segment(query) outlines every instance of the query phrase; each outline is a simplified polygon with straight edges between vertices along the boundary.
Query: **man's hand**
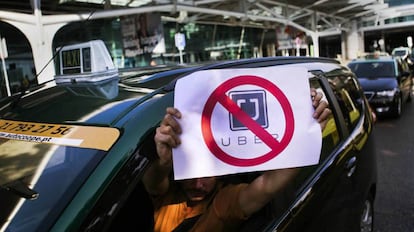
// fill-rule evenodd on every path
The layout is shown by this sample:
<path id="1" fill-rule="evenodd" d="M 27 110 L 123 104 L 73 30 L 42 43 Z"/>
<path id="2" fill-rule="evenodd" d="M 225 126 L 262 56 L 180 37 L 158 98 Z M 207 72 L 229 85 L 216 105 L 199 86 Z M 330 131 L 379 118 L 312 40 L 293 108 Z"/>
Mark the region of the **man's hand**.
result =
<path id="1" fill-rule="evenodd" d="M 181 133 L 181 128 L 175 118 L 181 118 L 181 113 L 175 108 L 170 107 L 166 109 L 166 114 L 163 119 L 156 131 L 154 138 L 155 143 L 157 152 L 159 159 L 153 162 L 147 170 L 144 175 L 143 180 L 145 187 L 149 194 L 154 196 L 158 196 L 166 193 L 169 188 L 169 175 L 172 169 L 172 149 L 178 146 L 181 142 L 179 136 Z"/>
<path id="2" fill-rule="evenodd" d="M 320 124 L 321 125 L 321 129 L 322 131 L 325 127 L 327 122 L 331 114 L 331 110 L 329 109 L 329 105 L 327 101 L 323 99 L 323 95 L 315 89 L 311 87 L 311 92 L 312 104 L 315 110 L 313 116 Z"/>
<path id="3" fill-rule="evenodd" d="M 160 165 L 166 165 L 172 163 L 172 149 L 178 146 L 181 142 L 179 136 L 182 132 L 179 123 L 175 120 L 181 118 L 181 114 L 178 109 L 169 106 L 166 110 L 166 114 L 163 119 L 160 125 L 156 130 L 156 134 L 155 134 L 154 138 L 156 145 L 157 151 L 160 161 Z"/>

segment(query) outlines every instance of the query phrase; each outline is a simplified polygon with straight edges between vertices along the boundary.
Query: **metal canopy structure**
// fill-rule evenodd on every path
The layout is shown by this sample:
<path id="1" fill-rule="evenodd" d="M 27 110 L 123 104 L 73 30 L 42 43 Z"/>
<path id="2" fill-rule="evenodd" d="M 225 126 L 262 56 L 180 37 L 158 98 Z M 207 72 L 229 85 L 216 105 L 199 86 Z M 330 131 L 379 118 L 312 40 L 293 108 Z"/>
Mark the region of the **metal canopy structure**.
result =
<path id="1" fill-rule="evenodd" d="M 47 82 L 54 74 L 54 69 L 52 65 L 48 65 L 53 54 L 51 45 L 56 32 L 65 25 L 72 22 L 115 17 L 146 13 L 157 13 L 161 15 L 163 21 L 168 21 L 186 24 L 190 23 L 224 25 L 244 27 L 254 27 L 268 29 L 287 28 L 298 33 L 303 33 L 312 38 L 314 55 L 319 57 L 319 38 L 332 35 L 341 35 L 348 45 L 341 46 L 354 54 L 361 49 L 358 32 L 387 28 L 390 24 L 385 23 L 387 19 L 406 16 L 414 14 L 414 4 L 406 4 L 400 7 L 391 7 L 386 3 L 393 0 L 20 0 L 0 0 L 0 21 L 5 22 L 15 27 L 23 33 L 29 41 L 32 50 L 36 70 L 42 70 L 37 76 L 39 83 Z M 414 20 L 408 23 L 404 22 L 404 26 L 414 26 Z M 347 50 L 342 53 L 347 54 Z"/>
<path id="2" fill-rule="evenodd" d="M 326 34 L 337 33 L 350 30 L 352 21 L 358 21 L 358 28 L 383 25 L 384 20 L 401 16 L 414 15 L 414 4 L 402 7 L 395 7 L 391 8 L 382 0 L 34 0 L 18 1 L 2 0 L 0 4 L 1 10 L 30 14 L 34 14 L 37 7 L 43 16 L 71 14 L 77 14 L 80 20 L 87 18 L 95 18 L 147 12 L 158 12 L 162 14 L 164 20 L 182 23 L 192 23 L 271 28 L 282 25 L 288 25 L 305 32 L 318 32 L 319 36 Z M 56 18 L 51 18 L 50 23 L 55 20 L 60 21 Z M 76 16 L 71 18 L 76 21 Z"/>

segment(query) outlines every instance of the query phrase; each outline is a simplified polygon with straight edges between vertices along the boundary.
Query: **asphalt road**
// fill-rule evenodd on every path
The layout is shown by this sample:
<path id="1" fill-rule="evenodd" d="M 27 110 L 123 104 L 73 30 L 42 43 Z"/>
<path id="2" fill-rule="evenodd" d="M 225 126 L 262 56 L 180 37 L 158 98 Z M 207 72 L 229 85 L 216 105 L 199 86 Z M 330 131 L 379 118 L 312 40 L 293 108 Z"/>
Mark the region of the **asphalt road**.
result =
<path id="1" fill-rule="evenodd" d="M 374 206 L 374 232 L 414 232 L 414 98 L 412 102 L 407 104 L 405 109 L 401 117 L 397 119 L 387 118 L 380 118 L 377 122 L 374 129 L 374 134 L 376 138 L 378 175 L 377 197 Z"/>

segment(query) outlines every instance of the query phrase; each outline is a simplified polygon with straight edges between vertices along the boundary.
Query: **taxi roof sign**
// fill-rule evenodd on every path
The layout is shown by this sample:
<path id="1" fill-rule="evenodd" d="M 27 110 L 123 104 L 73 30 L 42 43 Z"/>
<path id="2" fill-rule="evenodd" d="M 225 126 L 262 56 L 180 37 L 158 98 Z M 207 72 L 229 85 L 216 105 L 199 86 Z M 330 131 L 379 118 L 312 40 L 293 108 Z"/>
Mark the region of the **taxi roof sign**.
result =
<path id="1" fill-rule="evenodd" d="M 93 82 L 111 79 L 118 77 L 118 70 L 114 65 L 110 55 L 103 41 L 101 40 L 92 40 L 92 41 L 70 45 L 59 48 L 59 63 L 60 69 L 59 73 L 55 78 L 57 84 L 62 83 Z"/>

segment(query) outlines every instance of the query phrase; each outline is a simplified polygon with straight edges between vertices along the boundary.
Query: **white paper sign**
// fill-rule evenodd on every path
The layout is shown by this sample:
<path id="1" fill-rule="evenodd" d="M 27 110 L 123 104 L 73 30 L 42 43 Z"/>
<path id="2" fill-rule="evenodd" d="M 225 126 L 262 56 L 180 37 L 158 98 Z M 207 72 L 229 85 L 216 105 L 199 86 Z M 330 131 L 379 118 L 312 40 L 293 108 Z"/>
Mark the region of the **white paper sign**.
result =
<path id="1" fill-rule="evenodd" d="M 177 148 L 173 150 L 173 158 L 174 176 L 176 180 L 201 177 L 214 176 L 245 172 L 271 170 L 275 169 L 313 165 L 318 163 L 321 149 L 322 137 L 320 126 L 312 116 L 314 111 L 311 100 L 308 74 L 306 68 L 290 67 L 265 67 L 267 68 L 244 69 L 210 70 L 196 72 L 178 80 L 175 87 L 175 93 L 174 106 L 181 111 L 182 117 L 179 121 L 183 131 L 181 136 L 182 144 Z"/>

